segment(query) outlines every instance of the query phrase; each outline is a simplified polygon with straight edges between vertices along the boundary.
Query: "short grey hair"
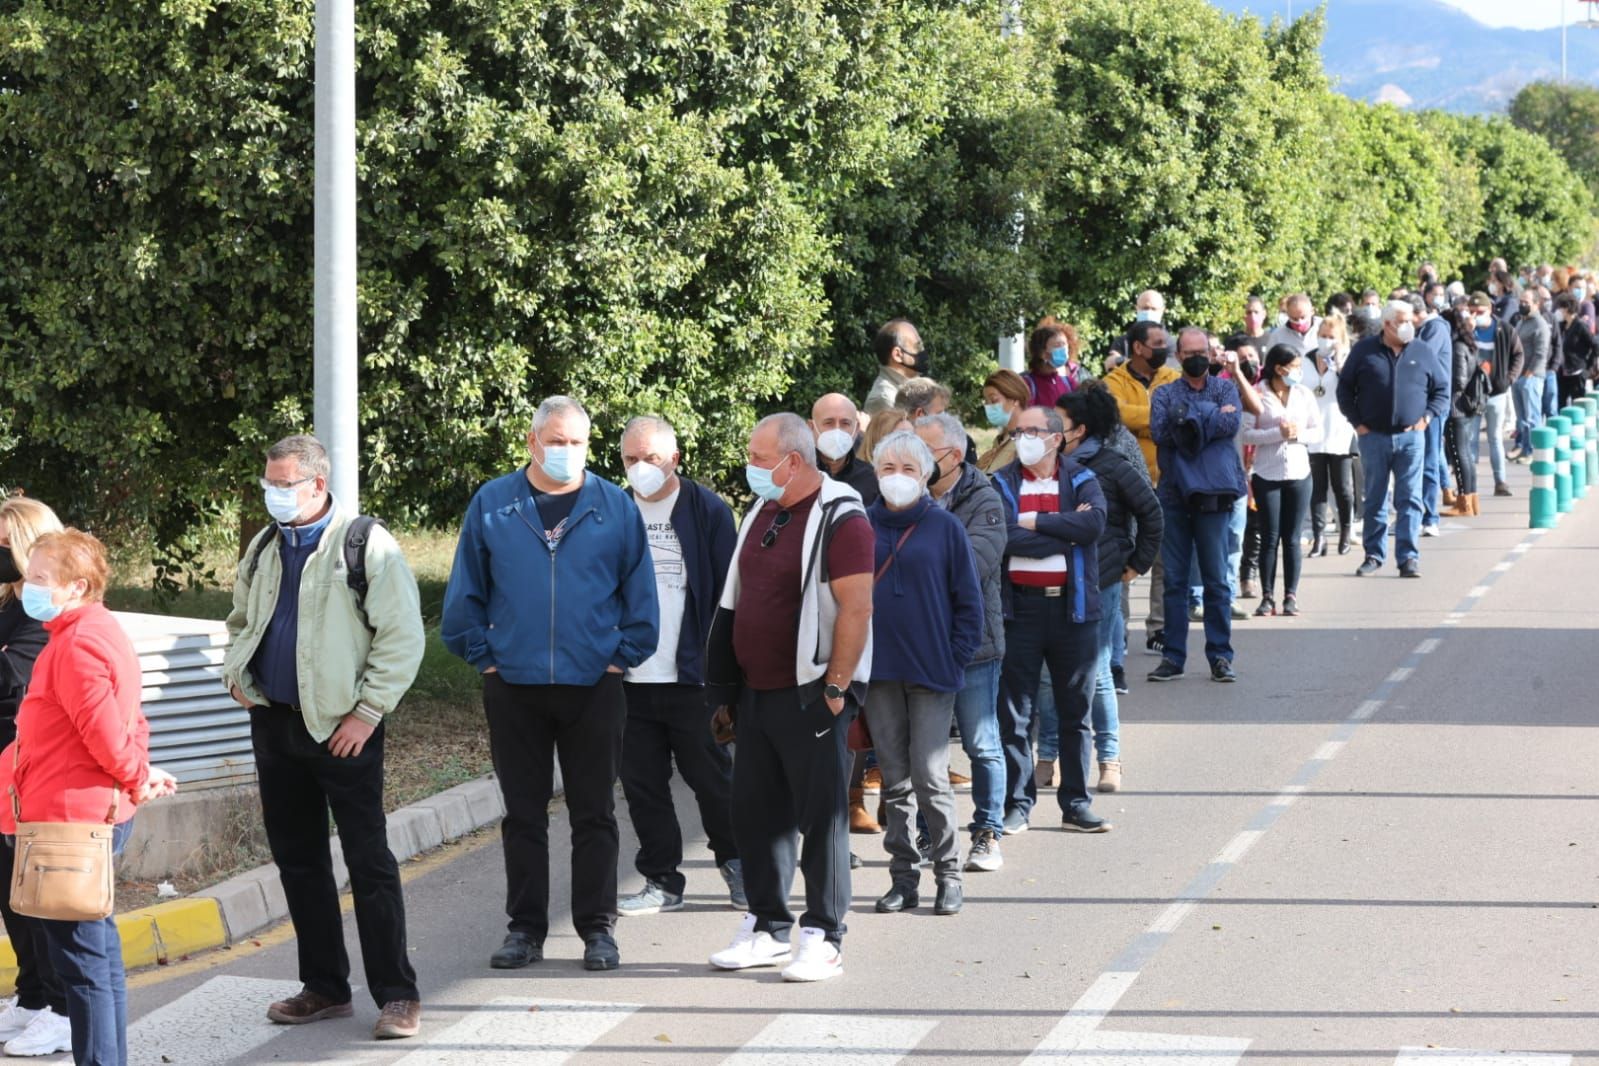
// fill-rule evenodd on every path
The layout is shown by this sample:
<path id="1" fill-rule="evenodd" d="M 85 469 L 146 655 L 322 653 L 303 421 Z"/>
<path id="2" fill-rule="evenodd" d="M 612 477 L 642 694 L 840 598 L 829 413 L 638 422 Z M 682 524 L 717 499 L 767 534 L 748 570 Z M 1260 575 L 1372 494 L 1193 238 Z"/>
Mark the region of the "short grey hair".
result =
<path id="1" fill-rule="evenodd" d="M 944 399 L 946 406 L 951 398 L 951 392 L 947 387 L 929 378 L 919 377 L 907 381 L 900 385 L 895 401 L 895 406 L 907 413 L 920 409 L 926 410 L 939 398 Z"/>
<path id="2" fill-rule="evenodd" d="M 326 448 L 316 437 L 308 434 L 300 434 L 283 438 L 269 447 L 266 453 L 267 462 L 272 462 L 293 458 L 301 474 L 315 477 L 330 477 L 331 465 Z"/>
<path id="3" fill-rule="evenodd" d="M 816 467 L 815 438 L 809 425 L 799 415 L 788 412 L 780 412 L 761 419 L 753 429 L 752 434 L 770 425 L 776 430 L 778 444 L 784 453 L 794 452 L 799 454 L 806 464 Z"/>
<path id="4" fill-rule="evenodd" d="M 958 418 L 946 412 L 934 415 L 927 415 L 915 421 L 916 428 L 928 427 L 936 429 L 943 446 L 960 450 L 964 455 L 968 441 L 967 433 Z"/>
<path id="5" fill-rule="evenodd" d="M 624 429 L 622 436 L 624 441 L 631 435 L 638 433 L 649 434 L 664 438 L 669 453 L 679 451 L 675 431 L 669 422 L 661 417 L 653 415 L 639 415 L 629 420 Z"/>
<path id="6" fill-rule="evenodd" d="M 1041 412 L 1045 418 L 1047 431 L 1052 434 L 1064 434 L 1064 422 L 1059 409 L 1051 406 L 1036 405 L 1028 409 Z"/>
<path id="7" fill-rule="evenodd" d="M 920 480 L 925 486 L 936 463 L 931 452 L 924 441 L 913 432 L 902 430 L 891 434 L 882 440 L 873 451 L 872 460 L 874 468 L 885 459 L 891 459 L 901 463 L 914 463 L 920 472 Z"/>
<path id="8" fill-rule="evenodd" d="M 592 426 L 589 414 L 579 401 L 567 395 L 553 395 L 542 401 L 534 414 L 532 425 L 533 432 L 537 435 L 551 418 L 563 415 L 575 414 L 582 419 L 586 426 Z"/>
<path id="9" fill-rule="evenodd" d="M 1413 315 L 1415 311 L 1414 307 L 1405 299 L 1391 299 L 1384 305 L 1381 320 L 1385 325 L 1400 317 L 1402 313 L 1408 312 Z"/>

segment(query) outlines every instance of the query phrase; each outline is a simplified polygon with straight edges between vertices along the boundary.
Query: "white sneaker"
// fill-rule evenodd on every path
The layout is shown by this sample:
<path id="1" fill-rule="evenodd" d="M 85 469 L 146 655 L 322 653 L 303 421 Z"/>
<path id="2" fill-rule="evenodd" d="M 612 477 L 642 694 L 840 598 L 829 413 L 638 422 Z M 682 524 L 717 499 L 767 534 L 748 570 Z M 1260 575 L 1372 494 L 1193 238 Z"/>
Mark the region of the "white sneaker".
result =
<path id="1" fill-rule="evenodd" d="M 734 938 L 728 947 L 710 956 L 709 961 L 711 966 L 724 970 L 734 970 L 773 965 L 791 959 L 790 945 L 776 940 L 767 931 L 755 931 L 756 917 L 751 913 L 746 913 Z"/>
<path id="2" fill-rule="evenodd" d="M 47 1009 L 38 1011 L 23 1033 L 5 1043 L 4 1051 L 7 1056 L 24 1057 L 51 1055 L 72 1050 L 72 1037 L 70 1021 L 65 1017 Z"/>
<path id="3" fill-rule="evenodd" d="M 825 932 L 821 929 L 801 927 L 800 932 L 800 942 L 792 963 L 782 971 L 781 976 L 787 982 L 815 982 L 843 975 L 841 951 L 826 939 Z"/>
<path id="4" fill-rule="evenodd" d="M 0 1001 L 0 1044 L 21 1035 L 28 1027 L 31 1021 L 44 1011 L 25 1008 L 19 1006 L 15 996 Z"/>
<path id="5" fill-rule="evenodd" d="M 1428 537 L 1435 537 L 1440 535 L 1440 527 L 1436 524 L 1423 525 L 1420 532 L 1421 536 Z"/>

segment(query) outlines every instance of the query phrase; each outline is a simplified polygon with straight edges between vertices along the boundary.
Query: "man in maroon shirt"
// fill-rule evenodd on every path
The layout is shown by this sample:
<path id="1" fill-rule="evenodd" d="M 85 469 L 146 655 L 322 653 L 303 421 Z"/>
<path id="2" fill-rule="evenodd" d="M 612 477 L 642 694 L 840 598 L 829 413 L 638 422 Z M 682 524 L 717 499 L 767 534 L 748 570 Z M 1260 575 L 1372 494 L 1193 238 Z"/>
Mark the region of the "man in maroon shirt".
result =
<path id="1" fill-rule="evenodd" d="M 758 422 L 749 442 L 746 478 L 759 500 L 744 519 L 707 650 L 707 691 L 714 707 L 738 707 L 733 789 L 733 833 L 742 861 L 750 910 L 729 947 L 710 956 L 713 967 L 731 970 L 786 963 L 785 980 L 813 982 L 842 974 L 841 945 L 850 895 L 846 781 L 848 764 L 845 736 L 870 677 L 873 533 L 856 490 L 819 472 L 812 432 L 797 414 L 777 414 Z M 798 853 L 807 899 L 798 942 L 790 946 L 794 918 L 786 903 Z"/>

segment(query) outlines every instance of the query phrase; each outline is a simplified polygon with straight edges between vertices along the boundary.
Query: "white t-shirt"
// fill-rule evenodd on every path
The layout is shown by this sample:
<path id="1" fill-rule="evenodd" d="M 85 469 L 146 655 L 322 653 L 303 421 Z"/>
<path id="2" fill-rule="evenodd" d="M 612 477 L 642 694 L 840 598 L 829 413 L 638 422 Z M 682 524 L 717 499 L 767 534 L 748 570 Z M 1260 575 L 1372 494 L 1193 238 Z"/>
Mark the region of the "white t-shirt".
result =
<path id="1" fill-rule="evenodd" d="M 672 522 L 672 512 L 680 493 L 680 488 L 662 500 L 651 502 L 634 497 L 643 518 L 655 573 L 659 606 L 659 640 L 655 653 L 647 660 L 626 672 L 626 680 L 638 683 L 676 683 L 678 679 L 677 654 L 682 623 L 686 607 L 687 576 L 681 543 Z"/>

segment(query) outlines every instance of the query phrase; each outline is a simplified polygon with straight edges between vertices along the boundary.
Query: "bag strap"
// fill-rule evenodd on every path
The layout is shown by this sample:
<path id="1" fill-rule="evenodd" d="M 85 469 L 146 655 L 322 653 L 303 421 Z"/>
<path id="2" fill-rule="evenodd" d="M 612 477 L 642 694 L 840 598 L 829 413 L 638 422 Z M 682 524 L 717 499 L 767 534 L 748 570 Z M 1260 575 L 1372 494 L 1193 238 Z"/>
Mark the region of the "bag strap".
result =
<path id="1" fill-rule="evenodd" d="M 896 560 L 901 549 L 920 523 L 912 523 L 901 535 L 888 557 L 874 575 L 874 585 L 882 579 Z"/>

